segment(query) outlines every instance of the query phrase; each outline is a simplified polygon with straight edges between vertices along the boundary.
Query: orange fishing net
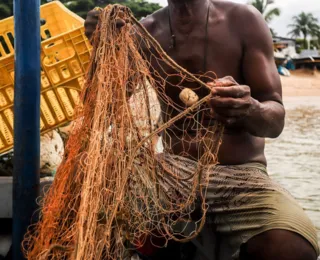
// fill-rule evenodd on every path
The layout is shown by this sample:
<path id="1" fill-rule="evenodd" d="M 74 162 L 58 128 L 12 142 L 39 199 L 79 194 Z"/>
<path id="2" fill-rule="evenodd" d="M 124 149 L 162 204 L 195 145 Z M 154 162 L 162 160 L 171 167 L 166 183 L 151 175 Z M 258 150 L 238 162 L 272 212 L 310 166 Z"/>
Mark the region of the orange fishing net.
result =
<path id="1" fill-rule="evenodd" d="M 210 98 L 210 90 L 203 94 L 199 89 L 207 89 L 205 82 L 215 80 L 207 75 L 200 78 L 186 71 L 169 58 L 157 43 L 133 16 L 129 9 L 116 5 L 110 5 L 102 11 L 98 25 L 93 38 L 93 52 L 82 95 L 82 105 L 78 107 L 76 121 L 67 143 L 63 162 L 59 168 L 53 184 L 43 202 L 39 224 L 29 230 L 24 242 L 28 259 L 125 259 L 130 253 L 130 249 L 140 247 L 150 237 L 159 237 L 165 241 L 171 240 L 188 241 L 198 234 L 204 224 L 206 211 L 205 197 L 207 180 L 202 173 L 203 167 L 216 164 L 223 126 L 217 122 L 204 123 L 207 114 L 211 112 L 207 102 Z M 179 167 L 183 167 L 183 157 L 189 157 L 195 161 L 197 172 L 180 172 Z M 192 220 L 194 224 L 194 231 L 187 233 L 176 228 L 178 223 L 187 223 Z M 195 144 L 200 146 L 197 157 L 188 153 L 188 149 Z M 116 27 L 116 21 L 119 17 L 128 22 L 120 31 Z M 201 206 L 201 215 L 195 219 L 191 216 L 197 204 Z M 164 154 L 175 154 L 170 165 L 167 160 L 162 159 Z M 184 144 L 184 150 L 179 152 L 175 150 L 177 141 Z M 185 88 L 190 85 L 199 87 L 190 92 Z M 167 95 L 168 88 L 176 93 L 176 97 Z"/>

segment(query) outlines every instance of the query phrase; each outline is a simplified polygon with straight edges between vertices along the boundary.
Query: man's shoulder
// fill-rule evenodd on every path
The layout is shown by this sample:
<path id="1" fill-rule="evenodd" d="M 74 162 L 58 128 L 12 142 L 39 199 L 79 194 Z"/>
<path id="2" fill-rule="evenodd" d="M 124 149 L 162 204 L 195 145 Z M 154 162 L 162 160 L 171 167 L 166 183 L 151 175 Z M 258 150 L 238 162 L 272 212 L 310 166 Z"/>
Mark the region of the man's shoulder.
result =
<path id="1" fill-rule="evenodd" d="M 263 17 L 259 11 L 254 7 L 252 5 L 246 4 L 235 3 L 230 1 L 216 0 L 211 0 L 216 9 L 218 14 L 223 14 L 224 20 L 228 22 L 230 30 L 236 32 L 239 38 L 245 39 L 252 36 L 252 34 L 260 34 L 261 32 L 266 30 L 267 26 Z"/>
<path id="2" fill-rule="evenodd" d="M 258 10 L 251 5 L 250 4 L 238 3 L 227 0 L 211 0 L 212 4 L 217 8 L 229 13 L 232 12 L 232 13 L 243 14 L 254 14 L 259 13 Z"/>
<path id="3" fill-rule="evenodd" d="M 164 7 L 142 19 L 140 22 L 149 32 L 151 32 L 158 26 L 156 25 L 160 25 L 164 18 L 167 11 L 167 7 Z"/>
<path id="4" fill-rule="evenodd" d="M 225 15 L 225 16 L 230 22 L 243 25 L 243 23 L 252 22 L 254 22 L 262 19 L 262 15 L 261 14 L 256 8 L 251 5 L 247 4 L 237 3 L 226 0 L 211 0 L 216 9 Z"/>

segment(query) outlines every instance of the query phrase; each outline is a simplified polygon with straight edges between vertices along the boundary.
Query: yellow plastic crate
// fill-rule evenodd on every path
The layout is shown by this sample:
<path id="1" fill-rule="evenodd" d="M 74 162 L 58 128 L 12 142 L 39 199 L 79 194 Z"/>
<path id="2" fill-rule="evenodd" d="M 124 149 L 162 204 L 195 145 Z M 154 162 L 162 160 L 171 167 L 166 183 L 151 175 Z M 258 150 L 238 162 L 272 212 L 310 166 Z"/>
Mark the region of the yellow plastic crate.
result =
<path id="1" fill-rule="evenodd" d="M 41 133 L 45 133 L 66 123 L 72 120 L 74 113 L 74 109 L 79 99 L 79 92 L 83 84 L 84 80 L 83 76 L 89 64 L 91 48 L 91 46 L 84 34 L 83 19 L 70 11 L 61 4 L 58 0 L 41 6 L 40 11 L 41 18 L 45 20 L 45 24 L 41 26 L 41 36 L 42 40 L 41 47 L 41 116 L 40 121 Z M 0 153 L 10 150 L 13 146 L 13 109 L 14 87 L 14 38 L 13 17 L 0 21 Z"/>

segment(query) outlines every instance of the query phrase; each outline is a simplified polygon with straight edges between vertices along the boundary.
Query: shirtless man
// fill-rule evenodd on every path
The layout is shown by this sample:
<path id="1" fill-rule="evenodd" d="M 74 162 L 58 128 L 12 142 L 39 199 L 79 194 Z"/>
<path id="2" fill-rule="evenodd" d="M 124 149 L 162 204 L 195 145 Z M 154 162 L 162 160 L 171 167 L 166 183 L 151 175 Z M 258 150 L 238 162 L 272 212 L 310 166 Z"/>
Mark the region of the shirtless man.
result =
<path id="1" fill-rule="evenodd" d="M 250 169 L 256 165 L 260 175 L 266 176 L 266 159 L 264 154 L 265 138 L 275 138 L 281 134 L 284 124 L 285 111 L 282 102 L 282 92 L 280 79 L 274 63 L 272 40 L 269 29 L 259 12 L 250 6 L 219 0 L 168 0 L 168 6 L 143 19 L 141 23 L 160 44 L 170 57 L 190 72 L 197 74 L 212 70 L 220 77 L 231 76 L 223 82 L 226 87 L 214 87 L 211 105 L 215 113 L 215 117 L 226 125 L 226 129 L 218 156 L 219 164 L 227 166 L 239 166 L 239 175 L 244 170 L 240 165 L 250 165 Z M 216 221 L 217 231 L 229 243 L 228 252 L 220 259 L 289 260 L 316 260 L 319 251 L 317 241 L 316 232 L 310 221 L 296 202 L 277 186 L 259 194 L 265 194 L 266 202 L 262 202 L 258 208 L 256 203 L 246 205 L 251 209 L 242 215 L 231 212 L 217 213 L 225 221 L 230 217 L 239 218 L 244 217 L 245 221 L 230 224 L 229 231 L 224 230 L 222 222 Z M 86 36 L 90 38 L 97 24 L 97 11 L 90 11 L 85 22 Z M 196 144 L 188 153 L 195 154 L 199 152 Z M 184 147 L 182 143 L 175 148 L 180 151 Z M 268 208 L 266 213 L 263 208 Z M 170 36 L 174 33 L 174 39 Z"/>

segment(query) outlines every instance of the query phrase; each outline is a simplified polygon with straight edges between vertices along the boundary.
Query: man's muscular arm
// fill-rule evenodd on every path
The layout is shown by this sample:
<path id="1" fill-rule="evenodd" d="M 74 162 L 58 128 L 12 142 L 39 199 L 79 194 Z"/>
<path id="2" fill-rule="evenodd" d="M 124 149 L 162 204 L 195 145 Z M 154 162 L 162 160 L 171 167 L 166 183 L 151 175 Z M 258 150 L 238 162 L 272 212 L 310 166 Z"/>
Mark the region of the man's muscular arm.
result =
<path id="1" fill-rule="evenodd" d="M 254 136 L 275 138 L 283 131 L 285 112 L 282 102 L 282 92 L 280 79 L 274 62 L 272 40 L 269 29 L 258 11 L 250 7 L 242 7 L 237 10 L 236 20 L 239 25 L 241 19 L 241 27 L 238 25 L 238 33 L 243 43 L 242 75 L 246 86 L 237 86 L 234 84 L 225 83 L 230 87 L 213 87 L 213 93 L 215 97 L 211 102 L 213 109 L 219 118 L 228 125 L 240 126 Z"/>
<path id="2" fill-rule="evenodd" d="M 272 39 L 270 31 L 264 20 L 258 11 L 250 9 L 250 14 L 247 18 L 247 27 L 244 31 L 245 47 L 243 61 L 243 73 L 246 84 L 250 86 L 252 99 L 254 104 L 253 109 L 245 121 L 247 128 L 253 134 L 262 137 L 276 137 L 280 135 L 284 126 L 285 111 L 282 102 L 282 90 L 280 77 L 277 71 L 274 59 Z"/>

